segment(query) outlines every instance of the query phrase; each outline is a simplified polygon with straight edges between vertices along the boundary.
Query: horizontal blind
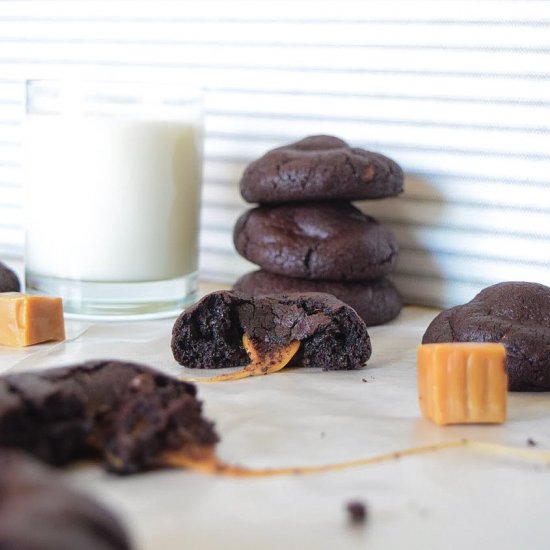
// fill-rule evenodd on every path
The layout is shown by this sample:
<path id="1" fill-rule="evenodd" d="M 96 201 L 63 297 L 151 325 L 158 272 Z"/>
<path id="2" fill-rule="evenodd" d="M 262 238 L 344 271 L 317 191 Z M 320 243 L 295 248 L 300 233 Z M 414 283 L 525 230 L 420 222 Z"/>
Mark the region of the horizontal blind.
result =
<path id="1" fill-rule="evenodd" d="M 70 75 L 91 79 L 180 80 L 196 83 L 205 89 L 206 129 L 201 245 L 201 270 L 204 278 L 229 282 L 255 266 L 237 256 L 232 243 L 232 228 L 238 216 L 248 207 L 239 196 L 238 182 L 245 165 L 269 149 L 310 134 L 332 134 L 394 158 L 406 171 L 406 192 L 398 198 L 360 203 L 362 209 L 390 226 L 402 247 L 397 272 L 393 278 L 409 302 L 445 306 L 467 300 L 482 287 L 506 279 L 534 280 L 550 285 L 550 1 L 479 0 L 243 1 L 14 1 L 0 1 L 0 252 L 3 257 L 21 257 L 23 244 L 22 213 L 21 123 L 23 115 L 23 81 L 28 78 L 53 78 Z"/>

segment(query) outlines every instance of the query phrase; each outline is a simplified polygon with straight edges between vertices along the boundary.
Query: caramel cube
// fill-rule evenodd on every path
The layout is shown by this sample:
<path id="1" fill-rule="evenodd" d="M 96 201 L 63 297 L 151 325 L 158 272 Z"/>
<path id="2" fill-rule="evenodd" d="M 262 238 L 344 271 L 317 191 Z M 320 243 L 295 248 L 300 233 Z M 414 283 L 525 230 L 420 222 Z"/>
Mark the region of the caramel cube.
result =
<path id="1" fill-rule="evenodd" d="M 52 340 L 65 340 L 65 333 L 62 300 L 61 298 L 36 295 L 30 295 L 14 292 L 0 293 L 0 344 L 10 346 L 21 347 Z"/>
<path id="2" fill-rule="evenodd" d="M 506 419 L 507 391 L 508 383 L 505 365 L 506 352 L 503 344 L 493 343 L 438 343 L 421 345 L 417 349 L 417 378 L 420 408 L 425 417 L 440 425 L 470 423 L 503 423 Z"/>

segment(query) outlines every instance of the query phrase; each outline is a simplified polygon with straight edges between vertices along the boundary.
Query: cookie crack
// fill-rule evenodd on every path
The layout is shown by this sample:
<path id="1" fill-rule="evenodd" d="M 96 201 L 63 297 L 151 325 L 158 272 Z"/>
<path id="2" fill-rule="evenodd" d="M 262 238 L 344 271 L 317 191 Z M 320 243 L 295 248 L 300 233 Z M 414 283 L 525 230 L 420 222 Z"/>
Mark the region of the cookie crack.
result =
<path id="1" fill-rule="evenodd" d="M 48 377 L 47 380 L 53 382 L 62 382 L 74 378 L 74 373 L 76 372 L 90 375 L 94 373 L 107 367 L 107 366 L 113 362 L 109 360 L 101 360 L 97 361 L 92 361 L 86 362 L 81 365 L 77 366 L 73 369 L 68 370 L 64 372 L 57 374 Z M 77 379 L 76 381 L 78 385 L 84 388 L 83 384 Z"/>
<path id="2" fill-rule="evenodd" d="M 271 185 L 273 190 L 277 190 L 278 184 L 282 179 L 281 174 L 282 163 L 277 163 L 276 165 L 276 169 L 277 177 L 272 179 L 271 181 Z"/>
<path id="3" fill-rule="evenodd" d="M 235 240 L 235 243 L 237 243 L 241 240 L 244 253 L 245 257 L 249 256 L 250 252 L 249 253 L 250 238 L 248 234 L 247 224 L 248 226 L 249 217 L 247 217 L 245 222 L 243 225 L 242 229 Z"/>
<path id="4" fill-rule="evenodd" d="M 274 178 L 271 183 L 273 190 L 276 190 L 279 184 L 281 184 L 287 179 L 282 172 L 285 166 L 293 161 L 292 157 L 282 160 L 276 164 L 276 168 L 277 178 Z"/>
<path id="5" fill-rule="evenodd" d="M 312 273 L 311 267 L 311 263 L 312 255 L 316 252 L 318 247 L 319 247 L 320 243 L 316 243 L 313 245 L 308 247 L 304 257 L 304 267 L 309 277 Z"/>
<path id="6" fill-rule="evenodd" d="M 314 167 L 316 171 L 319 162 L 315 162 L 314 166 L 309 165 L 307 172 L 304 177 L 301 183 L 301 187 L 302 191 L 306 189 L 306 187 L 311 183 L 312 175 L 313 171 L 314 173 Z"/>
<path id="7" fill-rule="evenodd" d="M 451 318 L 450 317 L 447 321 L 449 327 L 449 331 L 453 342 L 458 341 L 456 332 L 454 328 L 454 324 L 451 322 Z"/>
<path id="8" fill-rule="evenodd" d="M 304 266 L 307 272 L 310 273 L 310 265 L 311 255 L 313 251 L 312 246 L 311 248 L 310 246 L 306 252 L 304 259 Z"/>
<path id="9" fill-rule="evenodd" d="M 349 157 L 348 155 L 344 155 L 345 162 L 350 168 L 352 172 L 354 180 L 355 179 L 360 179 L 356 167 Z"/>
<path id="10" fill-rule="evenodd" d="M 37 412 L 38 410 L 31 399 L 19 388 L 11 383 L 8 378 L 4 382 L 7 389 L 11 394 L 16 395 L 19 399 L 23 407 L 26 414 L 33 418 L 37 418 Z"/>
<path id="11" fill-rule="evenodd" d="M 307 184 L 312 184 L 312 179 L 319 179 L 323 180 L 322 171 L 323 167 L 326 163 L 321 155 L 317 154 L 312 157 L 307 165 L 307 172 L 302 186 L 302 190 L 304 190 Z"/>

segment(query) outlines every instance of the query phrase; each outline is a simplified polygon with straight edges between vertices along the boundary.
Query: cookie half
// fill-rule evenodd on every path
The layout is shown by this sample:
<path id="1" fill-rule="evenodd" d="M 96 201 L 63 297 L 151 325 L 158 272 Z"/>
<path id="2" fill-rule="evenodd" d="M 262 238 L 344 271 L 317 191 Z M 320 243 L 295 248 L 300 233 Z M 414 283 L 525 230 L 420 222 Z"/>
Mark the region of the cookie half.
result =
<path id="1" fill-rule="evenodd" d="M 271 346 L 284 346 L 295 340 L 300 341 L 300 347 L 290 364 L 308 367 L 319 367 L 325 370 L 349 370 L 363 367 L 371 354 L 371 345 L 366 325 L 354 310 L 333 296 L 322 293 L 301 293 L 255 297 L 232 291 L 218 291 L 210 294 L 183 312 L 175 322 L 172 334 L 172 351 L 177 362 L 189 368 L 218 368 L 243 366 L 249 364 L 249 358 L 243 346 L 243 333 L 256 345 L 266 350 Z"/>
<path id="2" fill-rule="evenodd" d="M 161 466 L 159 455 L 163 452 L 194 446 L 214 445 L 219 440 L 212 424 L 202 416 L 202 403 L 196 398 L 196 387 L 143 365 L 115 360 L 97 360 L 66 367 L 8 374 L 0 376 L 0 447 L 19 448 L 53 465 L 63 465 L 79 459 L 102 457 L 105 469 L 120 474 L 129 474 Z"/>
<path id="3" fill-rule="evenodd" d="M 525 282 L 503 282 L 484 289 L 468 303 L 443 311 L 429 325 L 423 337 L 422 343 L 450 342 L 495 342 L 505 344 L 507 353 L 506 363 L 508 374 L 510 391 L 550 391 L 550 288 L 541 284 Z"/>
<path id="4" fill-rule="evenodd" d="M 330 294 L 352 307 L 368 326 L 383 324 L 395 318 L 400 312 L 402 305 L 402 300 L 395 286 L 386 277 L 369 281 L 348 282 L 330 281 L 321 281 L 295 278 L 278 275 L 262 270 L 258 270 L 244 275 L 235 282 L 233 289 L 254 296 L 276 293 L 309 292 L 322 292 Z"/>
<path id="5" fill-rule="evenodd" d="M 240 182 L 241 194 L 246 201 L 253 203 L 269 203 L 320 200 L 351 200 L 376 199 L 398 195 L 403 191 L 403 173 L 400 167 L 392 160 L 380 154 L 349 146 L 344 140 L 331 136 L 319 135 L 308 137 L 299 141 L 270 151 L 247 167 Z"/>
<path id="6" fill-rule="evenodd" d="M 247 211 L 237 220 L 234 230 L 234 243 L 237 250 L 242 256 L 266 270 L 281 275 L 292 277 L 321 280 L 360 281 L 378 278 L 393 271 L 398 253 L 397 243 L 390 230 L 348 203 L 341 202 L 333 204 L 325 203 L 291 204 L 258 207 Z"/>

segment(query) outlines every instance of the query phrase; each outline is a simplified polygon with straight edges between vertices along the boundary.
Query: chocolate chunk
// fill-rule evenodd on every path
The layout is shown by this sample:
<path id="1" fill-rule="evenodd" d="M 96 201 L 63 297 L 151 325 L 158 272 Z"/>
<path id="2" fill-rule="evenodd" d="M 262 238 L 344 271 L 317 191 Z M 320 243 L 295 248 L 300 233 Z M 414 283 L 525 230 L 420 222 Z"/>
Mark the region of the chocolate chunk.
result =
<path id="1" fill-rule="evenodd" d="M 201 403 L 197 400 L 195 386 L 172 378 L 145 366 L 117 361 L 94 361 L 68 367 L 0 376 L 0 447 L 11 447 L 23 449 L 51 464 L 62 465 L 76 459 L 88 457 L 102 457 L 106 468 L 111 471 L 124 474 L 161 466 L 159 454 L 167 450 L 175 450 L 194 445 L 213 445 L 218 439 L 212 424 L 201 416 Z"/>
<path id="2" fill-rule="evenodd" d="M 292 277 L 321 280 L 360 281 L 377 278 L 389 273 L 394 269 L 397 257 L 397 244 L 390 230 L 348 203 L 310 203 L 296 205 L 290 204 L 268 207 L 260 207 L 247 211 L 237 220 L 234 230 L 234 243 L 237 250 L 243 257 L 272 273 Z"/>
<path id="3" fill-rule="evenodd" d="M 319 200 L 350 200 L 375 199 L 397 195 L 403 191 L 403 172 L 395 162 L 385 156 L 359 148 L 350 147 L 346 142 L 335 137 L 321 135 L 308 137 L 299 141 L 270 151 L 247 167 L 241 180 L 240 187 L 243 198 L 249 202 L 268 203 Z"/>
<path id="4" fill-rule="evenodd" d="M 255 296 L 277 293 L 312 292 L 322 292 L 330 294 L 352 307 L 365 322 L 368 327 L 385 323 L 393 319 L 399 314 L 402 304 L 401 298 L 396 288 L 388 279 L 382 278 L 369 281 L 321 281 L 282 276 L 274 274 L 264 270 L 258 270 L 244 275 L 235 282 L 233 289 Z"/>
<path id="5" fill-rule="evenodd" d="M 550 391 L 550 288 L 542 284 L 525 282 L 503 282 L 484 289 L 466 304 L 443 311 L 429 325 L 423 337 L 422 343 L 447 342 L 496 342 L 504 344 L 506 348 L 506 364 L 509 380 L 509 390 L 514 391 Z"/>
<path id="6" fill-rule="evenodd" d="M 21 452 L 3 449 L 0 453 L 0 548 L 14 550 L 129 550 L 131 545 L 125 531 L 117 519 L 108 511 L 91 499 L 65 485 L 54 472 Z"/>
<path id="7" fill-rule="evenodd" d="M 243 346 L 242 337 L 245 333 L 257 346 L 285 345 L 294 340 L 300 341 L 300 347 L 290 364 L 310 367 L 319 367 L 325 370 L 354 369 L 361 368 L 370 356 L 371 350 L 370 340 L 364 323 L 353 309 L 331 295 L 320 293 L 311 293 L 263 296 L 255 298 L 238 292 L 218 291 L 208 295 L 182 313 L 174 325 L 172 335 L 172 349 L 175 359 L 184 366 L 194 368 L 217 368 L 242 366 L 249 363 L 249 358 Z"/>
<path id="8" fill-rule="evenodd" d="M 349 521 L 354 525 L 362 525 L 366 523 L 367 517 L 367 510 L 366 506 L 363 502 L 357 501 L 351 501 L 347 503 L 346 508 L 348 515 Z"/>
<path id="9" fill-rule="evenodd" d="M 19 292 L 21 287 L 20 288 L 20 283 L 18 278 L 14 271 L 13 271 L 2 262 L 0 262 L 0 292 Z"/>

